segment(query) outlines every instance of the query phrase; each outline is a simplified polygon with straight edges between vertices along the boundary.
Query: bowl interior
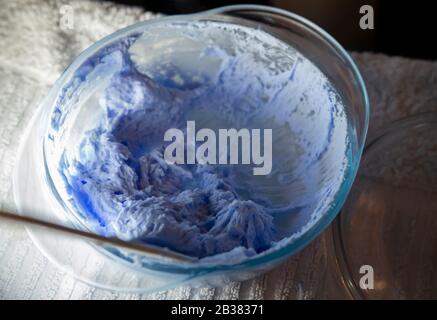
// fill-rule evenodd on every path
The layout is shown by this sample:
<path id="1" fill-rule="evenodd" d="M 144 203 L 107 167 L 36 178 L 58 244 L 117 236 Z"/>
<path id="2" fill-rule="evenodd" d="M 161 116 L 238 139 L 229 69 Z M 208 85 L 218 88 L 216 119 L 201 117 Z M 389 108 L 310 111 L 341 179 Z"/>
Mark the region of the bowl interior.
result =
<path id="1" fill-rule="evenodd" d="M 241 260 L 199 262 L 196 266 L 174 265 L 164 261 L 140 260 L 143 267 L 174 272 L 192 272 L 198 268 L 215 270 L 253 266 L 294 253 L 314 238 L 332 221 L 345 199 L 356 173 L 367 129 L 368 115 L 368 103 L 364 84 L 355 66 L 345 51 L 327 34 L 306 20 L 284 11 L 258 6 L 233 6 L 195 15 L 165 18 L 139 24 L 120 31 L 100 41 L 80 55 L 66 71 L 55 87 L 52 101 L 45 106 L 50 109 L 50 121 L 44 143 L 44 155 L 49 181 L 56 199 L 62 204 L 68 217 L 78 227 L 104 233 L 97 225 L 90 224 L 87 208 L 71 191 L 62 168 L 71 168 L 74 162 L 81 157 L 83 136 L 96 129 L 96 122 L 109 121 L 108 88 L 120 88 L 121 84 L 113 83 L 114 74 L 120 74 L 125 55 L 138 74 L 120 78 L 125 85 L 137 80 L 138 75 L 143 75 L 154 94 L 169 95 L 177 108 L 174 116 L 166 107 L 169 101 L 155 105 L 155 112 L 134 103 L 121 108 L 132 108 L 132 116 L 125 119 L 112 133 L 113 141 L 125 145 L 132 154 L 145 151 L 136 149 L 137 143 L 128 139 L 141 137 L 148 141 L 146 148 L 161 142 L 166 130 L 172 128 L 184 129 L 188 121 L 195 121 L 196 127 L 217 130 L 224 128 L 271 129 L 273 133 L 271 171 L 264 175 L 253 175 L 254 166 L 236 164 L 215 169 L 231 183 L 239 199 L 252 201 L 266 210 L 273 220 L 276 244 L 247 259 Z M 109 252 L 129 262 L 135 260 L 113 247 Z M 230 57 L 244 57 L 231 66 Z M 243 159 L 242 148 L 237 155 Z M 189 184 L 184 190 L 194 188 Z"/>

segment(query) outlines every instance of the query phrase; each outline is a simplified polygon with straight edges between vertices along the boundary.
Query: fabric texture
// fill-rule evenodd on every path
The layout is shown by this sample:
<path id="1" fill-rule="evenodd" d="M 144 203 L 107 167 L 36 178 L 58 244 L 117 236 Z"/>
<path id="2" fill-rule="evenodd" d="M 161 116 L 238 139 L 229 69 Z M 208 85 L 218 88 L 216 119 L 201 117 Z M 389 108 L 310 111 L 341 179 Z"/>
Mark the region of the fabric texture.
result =
<path id="1" fill-rule="evenodd" d="M 26 126 L 39 103 L 56 79 L 77 54 L 100 38 L 130 24 L 157 16 L 141 9 L 115 5 L 108 2 L 27 0 L 14 1 L 0 0 L 0 110 L 0 209 L 15 211 L 12 188 L 12 174 L 19 141 Z M 150 294 L 132 294 L 112 292 L 95 288 L 76 280 L 55 267 L 37 250 L 23 228 L 0 223 L 0 299 L 152 299 L 288 299 L 349 298 L 336 271 L 330 229 L 307 247 L 267 274 L 241 283 L 233 283 L 220 288 L 198 288 L 180 287 L 172 290 Z M 369 53 L 353 53 L 354 57 L 365 79 L 371 102 L 371 114 L 369 134 L 395 120 L 405 116 L 427 111 L 437 111 L 437 62 L 415 60 Z M 73 9 L 73 29 L 59 28 L 66 5 Z"/>

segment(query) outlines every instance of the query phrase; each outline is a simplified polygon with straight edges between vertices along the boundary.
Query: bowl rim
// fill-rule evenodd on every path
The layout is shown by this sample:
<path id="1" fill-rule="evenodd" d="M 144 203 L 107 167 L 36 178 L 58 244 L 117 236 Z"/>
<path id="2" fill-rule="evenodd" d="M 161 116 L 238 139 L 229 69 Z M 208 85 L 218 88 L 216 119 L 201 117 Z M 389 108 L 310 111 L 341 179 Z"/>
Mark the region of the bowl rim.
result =
<path id="1" fill-rule="evenodd" d="M 350 67 L 357 82 L 364 102 L 364 120 L 361 134 L 357 137 L 359 144 L 355 160 L 349 167 L 350 172 L 345 182 L 337 192 L 332 202 L 333 204 L 318 221 L 300 236 L 274 250 L 261 253 L 245 259 L 234 264 L 218 264 L 196 263 L 172 264 L 169 273 L 188 273 L 192 274 L 198 272 L 203 274 L 220 271 L 234 271 L 250 269 L 278 261 L 296 253 L 321 234 L 330 224 L 338 214 L 346 199 L 357 173 L 359 164 L 363 151 L 368 129 L 370 108 L 368 95 L 365 83 L 354 61 L 345 49 L 330 35 L 320 27 L 307 19 L 296 14 L 282 9 L 261 5 L 230 5 L 196 13 L 166 16 L 155 19 L 141 21 L 116 31 L 97 41 L 80 53 L 58 78 L 41 104 L 41 107 L 51 105 L 50 110 L 41 110 L 47 112 L 47 117 L 52 114 L 58 94 L 63 85 L 73 76 L 77 68 L 81 65 L 92 55 L 109 43 L 134 32 L 138 29 L 165 21 L 174 21 L 180 18 L 185 20 L 193 19 L 243 10 L 261 11 L 278 14 L 299 24 L 319 35 L 332 46 L 335 51 L 344 59 L 345 64 Z M 136 266 L 132 264 L 133 268 L 146 271 L 147 269 L 160 270 L 169 268 L 169 263 L 153 261 L 153 268 L 149 265 Z M 57 190 L 50 175 L 50 170 L 46 164 L 44 168 L 47 182 L 51 184 L 51 190 L 57 194 Z M 102 248 L 102 251 L 114 258 L 119 264 L 120 258 Z M 64 209 L 68 209 L 63 204 L 59 194 L 54 196 Z M 46 134 L 43 139 L 42 147 L 45 159 Z"/>

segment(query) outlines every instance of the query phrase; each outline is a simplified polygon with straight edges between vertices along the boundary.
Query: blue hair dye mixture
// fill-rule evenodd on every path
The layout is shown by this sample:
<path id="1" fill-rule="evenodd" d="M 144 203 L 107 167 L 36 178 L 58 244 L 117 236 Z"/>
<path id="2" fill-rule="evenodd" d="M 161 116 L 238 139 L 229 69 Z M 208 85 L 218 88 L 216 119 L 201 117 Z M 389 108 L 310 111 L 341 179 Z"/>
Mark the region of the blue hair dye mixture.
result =
<path id="1" fill-rule="evenodd" d="M 348 141 L 346 116 L 340 97 L 320 70 L 293 48 L 263 31 L 221 22 L 195 22 L 191 21 L 152 26 L 142 33 L 118 40 L 94 54 L 76 72 L 59 97 L 52 121 L 50 134 L 54 140 L 60 140 L 63 132 L 71 130 L 72 123 L 83 122 L 85 130 L 74 132 L 75 140 L 61 154 L 58 170 L 73 208 L 87 227 L 101 234 L 163 246 L 178 252 L 200 258 L 215 257 L 243 259 L 265 251 L 316 223 L 343 183 L 347 162 Z M 188 120 L 196 121 L 197 128 L 271 128 L 273 133 L 273 157 L 272 172 L 265 176 L 254 176 L 250 165 L 169 165 L 164 160 L 164 132 L 170 128 L 184 128 Z M 67 123 L 67 113 L 75 113 L 75 122 Z"/>

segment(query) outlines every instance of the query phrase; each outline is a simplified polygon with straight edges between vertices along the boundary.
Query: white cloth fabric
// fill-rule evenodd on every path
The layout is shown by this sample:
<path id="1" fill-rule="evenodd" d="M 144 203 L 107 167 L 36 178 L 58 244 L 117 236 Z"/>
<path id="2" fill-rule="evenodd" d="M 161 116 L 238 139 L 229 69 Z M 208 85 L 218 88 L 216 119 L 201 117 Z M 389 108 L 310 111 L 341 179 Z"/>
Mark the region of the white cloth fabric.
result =
<path id="1" fill-rule="evenodd" d="M 123 7 L 106 2 L 29 0 L 12 1 L 0 0 L 0 182 L 0 209 L 15 210 L 13 198 L 11 177 L 18 144 L 24 129 L 43 96 L 70 61 L 85 48 L 100 38 L 116 30 L 141 20 L 153 18 L 152 14 L 143 11 L 139 8 Z M 77 281 L 56 268 L 36 249 L 24 229 L 0 222 L 0 299 L 20 298 L 49 299 L 273 299 L 349 298 L 335 269 L 335 262 L 329 230 L 298 254 L 290 258 L 283 264 L 267 274 L 246 282 L 230 284 L 221 288 L 196 288 L 181 287 L 168 291 L 144 295 L 112 292 L 98 289 Z M 393 120 L 422 111 L 437 111 L 437 63 L 433 62 L 385 56 L 380 54 L 363 53 L 353 55 L 365 78 L 371 100 L 371 118 L 370 133 Z M 63 29 L 59 26 L 63 4 L 73 7 L 73 30 Z"/>

